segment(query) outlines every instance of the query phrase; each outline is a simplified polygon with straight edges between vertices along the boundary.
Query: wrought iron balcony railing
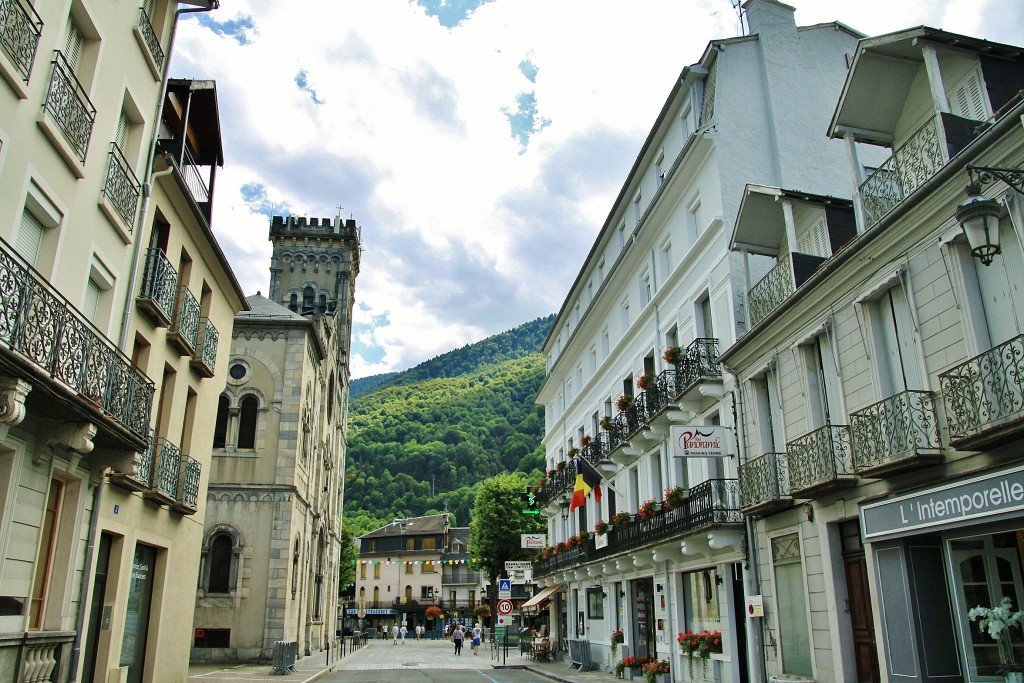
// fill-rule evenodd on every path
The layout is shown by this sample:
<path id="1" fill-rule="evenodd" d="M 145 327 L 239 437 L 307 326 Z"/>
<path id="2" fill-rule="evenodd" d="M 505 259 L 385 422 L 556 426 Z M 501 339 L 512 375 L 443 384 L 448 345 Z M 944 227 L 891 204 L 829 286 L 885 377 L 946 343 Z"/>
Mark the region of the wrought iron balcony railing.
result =
<path id="1" fill-rule="evenodd" d="M 74 74 L 74 70 L 60 51 L 55 51 L 52 74 L 44 106 L 45 110 L 57 125 L 84 165 L 95 120 L 96 110 L 89 98 L 85 89 Z"/>
<path id="2" fill-rule="evenodd" d="M 132 232 L 137 210 L 141 187 L 140 182 L 116 143 L 111 143 L 111 148 L 107 174 L 104 184 L 102 194 L 124 220 L 130 233 Z"/>
<path id="3" fill-rule="evenodd" d="M 176 342 L 185 355 L 192 355 L 196 348 L 198 341 L 200 318 L 200 306 L 198 301 L 186 285 L 180 285 L 177 298 L 174 317 L 168 331 L 168 339 Z"/>
<path id="4" fill-rule="evenodd" d="M 574 460 L 567 460 L 564 468 L 560 470 L 556 469 L 552 475 L 545 480 L 544 486 L 537 494 L 539 505 L 542 507 L 558 501 L 561 497 L 569 492 L 573 488 L 576 476 L 576 466 Z"/>
<path id="5" fill-rule="evenodd" d="M 174 313 L 177 288 L 177 273 L 161 248 L 151 248 L 147 250 L 146 265 L 140 294 L 138 298 L 139 303 L 155 320 L 159 324 L 165 325 L 169 324 Z"/>
<path id="6" fill-rule="evenodd" d="M 154 391 L 154 384 L 80 312 L 37 272 L 22 260 L 8 243 L 0 238 L 0 343 L 45 372 L 53 379 L 95 405 L 111 418 L 140 439 L 146 438 Z"/>
<path id="7" fill-rule="evenodd" d="M 749 313 L 751 327 L 757 325 L 789 298 L 815 271 L 825 258 L 795 252 L 779 255 L 777 265 L 761 278 L 748 292 Z"/>
<path id="8" fill-rule="evenodd" d="M 715 338 L 698 338 L 689 344 L 676 370 L 676 383 L 680 392 L 684 391 L 695 383 L 702 380 L 721 378 L 722 374 L 721 367 L 718 360 L 719 354 L 719 340 Z"/>
<path id="9" fill-rule="evenodd" d="M 805 496 L 814 491 L 823 491 L 845 483 L 853 483 L 854 477 L 849 427 L 845 425 L 826 425 L 786 444 L 786 458 L 790 493 L 794 496 Z"/>
<path id="10" fill-rule="evenodd" d="M 201 317 L 199 331 L 199 343 L 192 360 L 191 364 L 201 376 L 212 377 L 215 370 L 219 333 L 208 317 Z"/>
<path id="11" fill-rule="evenodd" d="M 150 18 L 146 11 L 145 7 L 141 7 L 138 28 L 149 51 L 149 53 L 157 67 L 158 71 L 162 71 L 165 57 L 166 56 L 154 29 Z"/>
<path id="12" fill-rule="evenodd" d="M 612 556 L 663 543 L 714 528 L 742 524 L 742 517 L 739 507 L 739 482 L 734 479 L 716 479 L 705 481 L 691 488 L 684 504 L 670 510 L 664 507 L 650 516 L 642 519 L 638 518 L 629 524 L 613 526 L 608 532 L 608 543 L 604 548 L 597 549 L 592 536 L 580 546 L 568 548 L 534 563 L 534 576 L 544 576 Z"/>
<path id="13" fill-rule="evenodd" d="M 29 81 L 43 26 L 43 23 L 32 5 L 24 0 L 0 0 L 0 45 L 13 62 L 27 85 Z"/>
<path id="14" fill-rule="evenodd" d="M 479 584 L 481 579 L 481 572 L 453 567 L 449 569 L 449 565 L 442 565 L 442 585 L 449 584 Z"/>
<path id="15" fill-rule="evenodd" d="M 163 437 L 154 437 L 153 446 L 153 469 L 150 482 L 150 489 L 146 492 L 146 496 L 156 500 L 162 504 L 172 505 L 177 501 L 179 493 L 179 480 L 182 457 L 180 448 Z"/>
<path id="16" fill-rule="evenodd" d="M 949 437 L 951 441 L 967 439 L 996 429 L 1024 417 L 1024 336 L 1017 336 L 939 375 Z"/>
<path id="17" fill-rule="evenodd" d="M 942 459 L 933 396 L 929 391 L 904 391 L 851 414 L 850 428 L 854 470 L 860 475 L 874 475 L 931 464 Z"/>
<path id="18" fill-rule="evenodd" d="M 864 181 L 858 189 L 865 211 L 865 227 L 872 226 L 939 170 L 947 160 L 942 147 L 938 117 L 932 117 L 923 125 Z"/>
<path id="19" fill-rule="evenodd" d="M 184 514 L 194 514 L 197 509 L 198 498 L 201 474 L 201 463 L 187 455 L 182 455 L 180 464 L 179 481 L 177 488 L 176 501 L 172 508 Z"/>
<path id="20" fill-rule="evenodd" d="M 199 170 L 200 166 L 196 162 L 186 143 L 183 147 L 182 158 L 180 169 L 186 185 L 196 203 L 202 207 L 208 205 L 210 201 L 210 192 L 205 179 Z"/>
<path id="21" fill-rule="evenodd" d="M 745 515 L 762 514 L 788 507 L 791 503 L 786 457 L 785 453 L 769 452 L 739 465 L 740 507 Z"/>

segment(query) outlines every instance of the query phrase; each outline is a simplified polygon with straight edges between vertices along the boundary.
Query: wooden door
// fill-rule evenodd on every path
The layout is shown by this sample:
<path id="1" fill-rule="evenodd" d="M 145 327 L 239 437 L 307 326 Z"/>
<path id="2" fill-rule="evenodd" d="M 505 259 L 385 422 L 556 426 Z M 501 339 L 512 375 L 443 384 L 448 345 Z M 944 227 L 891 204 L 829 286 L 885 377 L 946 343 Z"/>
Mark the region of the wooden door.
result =
<path id="1" fill-rule="evenodd" d="M 851 621 L 858 683 L 876 683 L 880 681 L 879 667 L 874 629 L 872 608 L 868 586 L 867 570 L 864 551 L 844 553 L 844 562 L 849 602 L 849 615 Z"/>

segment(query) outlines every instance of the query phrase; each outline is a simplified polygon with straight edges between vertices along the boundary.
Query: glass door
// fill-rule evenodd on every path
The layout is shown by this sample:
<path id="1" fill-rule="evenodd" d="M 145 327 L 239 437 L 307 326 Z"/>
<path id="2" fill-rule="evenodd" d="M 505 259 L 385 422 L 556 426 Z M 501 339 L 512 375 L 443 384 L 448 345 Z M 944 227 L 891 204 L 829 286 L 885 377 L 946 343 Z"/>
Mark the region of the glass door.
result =
<path id="1" fill-rule="evenodd" d="M 137 543 L 133 559 L 127 609 L 125 619 L 120 658 L 120 666 L 128 666 L 127 683 L 141 683 L 144 671 L 148 630 L 156 561 L 157 548 Z"/>

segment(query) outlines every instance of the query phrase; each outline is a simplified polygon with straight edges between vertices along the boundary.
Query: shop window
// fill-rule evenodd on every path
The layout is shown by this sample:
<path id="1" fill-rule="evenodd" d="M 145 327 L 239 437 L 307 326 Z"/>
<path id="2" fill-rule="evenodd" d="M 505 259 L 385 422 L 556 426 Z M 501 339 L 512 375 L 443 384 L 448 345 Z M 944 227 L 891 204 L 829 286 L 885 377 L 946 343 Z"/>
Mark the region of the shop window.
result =
<path id="1" fill-rule="evenodd" d="M 257 424 L 257 420 L 259 401 L 255 396 L 250 395 L 242 399 L 240 403 L 239 424 L 237 447 L 240 449 L 254 449 L 255 445 Z"/>
<path id="2" fill-rule="evenodd" d="M 707 630 L 712 632 L 721 631 L 722 624 L 719 599 L 720 578 L 712 568 L 700 571 L 683 574 L 683 592 L 685 629 L 698 633 Z"/>
<path id="3" fill-rule="evenodd" d="M 804 585 L 799 538 L 796 533 L 772 539 L 772 552 L 776 591 L 779 640 L 782 669 L 785 673 L 809 676 L 813 675 L 810 633 L 807 611 L 806 590 Z"/>

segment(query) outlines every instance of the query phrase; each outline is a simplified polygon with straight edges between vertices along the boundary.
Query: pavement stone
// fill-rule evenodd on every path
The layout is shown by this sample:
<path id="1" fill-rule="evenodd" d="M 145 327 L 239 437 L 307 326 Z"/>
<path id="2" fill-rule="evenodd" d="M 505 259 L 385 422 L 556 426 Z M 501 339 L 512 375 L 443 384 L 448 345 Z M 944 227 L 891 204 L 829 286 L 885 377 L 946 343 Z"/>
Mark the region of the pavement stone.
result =
<path id="1" fill-rule="evenodd" d="M 499 668 L 525 668 L 559 683 L 609 683 L 615 679 L 611 672 L 601 671 L 582 672 L 569 668 L 567 661 L 537 662 L 511 648 L 504 659 L 493 660 L 489 644 L 482 645 L 479 655 L 474 655 L 469 647 L 464 647 L 462 655 L 456 657 L 451 641 L 408 639 L 405 644 L 393 645 L 391 640 L 370 640 L 366 646 L 340 657 L 337 650 L 316 652 L 297 660 L 293 673 L 286 675 L 274 675 L 270 663 L 252 663 L 192 664 L 189 669 L 189 683 L 309 683 L 333 671 L 435 669 L 485 670 Z"/>

